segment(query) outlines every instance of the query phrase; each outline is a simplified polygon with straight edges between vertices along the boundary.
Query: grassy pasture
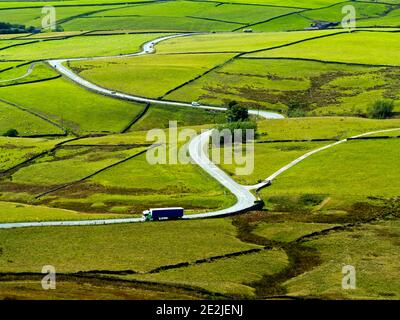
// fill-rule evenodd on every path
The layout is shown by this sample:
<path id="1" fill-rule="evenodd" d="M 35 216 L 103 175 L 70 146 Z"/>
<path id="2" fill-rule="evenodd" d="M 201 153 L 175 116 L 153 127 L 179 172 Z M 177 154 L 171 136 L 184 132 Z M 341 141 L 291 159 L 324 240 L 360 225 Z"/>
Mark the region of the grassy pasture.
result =
<path id="1" fill-rule="evenodd" d="M 302 8 L 317 8 L 330 5 L 337 3 L 337 1 L 335 0 L 303 0 L 299 1 L 293 0 L 289 0 L 282 4 L 282 2 L 278 0 L 248 0 L 250 1 L 246 1 L 246 3 L 256 5 L 262 5 L 269 6 L 267 5 L 276 6 L 284 6 Z M 239 3 L 243 3 L 243 0 L 223 0 L 220 2 Z M 393 1 L 397 1 L 395 0 L 390 0 Z"/>
<path id="2" fill-rule="evenodd" d="M 147 112 L 138 122 L 134 124 L 130 130 L 130 132 L 147 130 L 158 128 L 163 129 L 168 127 L 170 121 L 177 121 L 178 126 L 195 126 L 207 123 L 210 124 L 225 122 L 225 117 L 224 113 L 216 111 L 199 109 L 187 107 L 175 107 L 164 105 L 160 105 L 152 104 Z"/>
<path id="3" fill-rule="evenodd" d="M 369 136 L 373 137 L 380 137 L 384 136 L 395 137 L 399 137 L 400 135 L 400 129 L 392 131 L 391 131 L 379 133 L 376 133 Z"/>
<path id="4" fill-rule="evenodd" d="M 304 235 L 323 230 L 328 229 L 336 225 L 325 223 L 307 223 L 291 221 L 287 221 L 282 223 L 269 223 L 263 222 L 258 224 L 253 232 L 255 234 L 271 240 L 282 242 L 290 242 L 295 240 Z"/>
<path id="5" fill-rule="evenodd" d="M 0 102 L 0 135 L 4 134 L 10 129 L 16 129 L 20 136 L 28 136 L 40 134 L 62 134 L 63 132 L 61 129 L 51 124 L 36 116 L 18 109 L 13 106 Z"/>
<path id="6" fill-rule="evenodd" d="M 10 48 L 2 51 L 2 59 L 14 59 L 31 60 L 44 59 L 69 58 L 91 56 L 110 56 L 133 53 L 139 50 L 140 46 L 145 42 L 163 35 L 161 34 L 125 34 L 122 35 L 88 36 L 79 36 L 66 39 L 42 41 L 22 46 Z"/>
<path id="7" fill-rule="evenodd" d="M 83 0 L 85 1 L 77 0 L 72 0 L 67 3 L 63 3 L 62 1 L 58 0 L 51 1 L 35 0 L 26 1 L 22 0 L 7 0 L 1 2 L 0 7 L 5 9 L 8 8 L 24 8 L 28 6 L 33 7 L 42 7 L 47 5 L 52 6 L 58 7 L 63 6 L 69 6 L 86 5 L 90 6 L 102 4 L 108 4 L 112 5 L 114 3 L 120 3 L 120 0 Z M 131 0 L 128 2 L 148 2 L 145 0 Z M 149 0 L 150 3 L 153 0 Z"/>
<path id="8" fill-rule="evenodd" d="M 252 26 L 252 29 L 256 32 L 273 32 L 292 31 L 296 31 L 303 30 L 309 27 L 312 22 L 301 14 L 297 13 L 294 13 L 289 15 L 281 17 L 278 17 L 269 21 Z"/>
<path id="9" fill-rule="evenodd" d="M 120 132 L 144 107 L 144 105 L 131 102 L 127 102 L 99 95 L 85 90 L 63 79 L 57 79 L 44 82 L 28 84 L 24 84 L 17 86 L 0 88 L 0 96 L 8 101 L 12 102 L 25 108 L 39 113 L 57 123 L 65 128 L 69 128 L 79 133 L 98 132 Z M 61 100 L 60 97 L 66 97 Z"/>
<path id="10" fill-rule="evenodd" d="M 99 137 L 92 137 L 84 138 L 66 143 L 66 145 L 80 145 L 84 144 L 89 145 L 111 145 L 122 144 L 120 145 L 127 144 L 141 144 L 145 143 L 147 131 L 133 131 L 128 133 L 122 134 L 112 134 Z"/>
<path id="11" fill-rule="evenodd" d="M 30 34 L 25 36 L 21 36 L 21 38 L 20 39 L 33 41 L 34 40 L 56 39 L 82 35 L 85 33 L 78 31 L 61 31 L 59 32 L 45 32 L 33 34 Z"/>
<path id="12" fill-rule="evenodd" d="M 263 210 L 225 219 L 97 226 L 32 228 L 0 231 L 0 272 L 40 272 L 43 265 L 55 265 L 58 272 L 105 270 L 101 275 L 112 276 L 106 271 L 135 270 L 138 274 L 115 276 L 115 280 L 142 280 L 191 286 L 243 298 L 260 298 L 266 276 L 274 275 L 298 262 L 291 251 L 311 248 L 320 263 L 283 283 L 283 294 L 333 299 L 376 298 L 399 299 L 400 293 L 398 282 L 400 222 L 392 219 L 316 236 L 300 244 L 291 242 L 302 236 L 367 216 L 373 205 L 383 203 L 368 197 L 398 197 L 400 189 L 398 163 L 399 139 L 377 139 L 347 142 L 312 156 L 278 177 L 271 186 L 260 191 L 266 205 Z M 170 119 L 198 130 L 224 121 L 223 114 L 192 108 L 152 105 L 141 119 L 125 134 L 118 134 L 145 106 L 90 93 L 63 78 L 39 83 L 0 88 L 0 97 L 40 114 L 77 134 L 107 133 L 111 135 L 74 141 L 6 177 L 0 174 L 0 222 L 64 220 L 133 217 L 150 207 L 183 206 L 188 214 L 225 208 L 235 203 L 235 198 L 196 165 L 150 165 L 144 154 L 81 182 L 33 201 L 33 196 L 53 186 L 78 179 L 141 150 L 144 146 L 115 147 L 111 144 L 145 144 L 147 130 L 157 127 L 165 130 Z M 166 96 L 168 100 L 224 105 L 231 99 L 249 107 L 287 112 L 291 102 L 304 102 L 304 115 L 313 118 L 288 118 L 281 120 L 257 120 L 259 134 L 255 146 L 255 170 L 249 176 L 234 176 L 235 165 L 221 164 L 222 168 L 241 184 L 255 183 L 302 154 L 331 142 L 270 142 L 276 140 L 342 139 L 369 131 L 400 127 L 400 119 L 379 120 L 331 115 L 365 116 L 367 108 L 380 99 L 395 99 L 396 118 L 400 111 L 400 69 L 398 65 L 399 35 L 381 27 L 375 30 L 342 34 L 242 56 Z M 63 22 L 66 32 L 38 34 L 19 41 L 3 34 L 0 41 L 1 59 L 24 60 L 130 53 L 137 51 L 142 43 L 162 35 L 160 31 L 229 31 L 240 27 L 261 31 L 304 30 L 314 19 L 341 21 L 341 6 L 349 3 L 357 7 L 358 26 L 399 26 L 398 10 L 389 11 L 390 3 L 400 4 L 399 0 L 387 0 L 383 3 L 325 0 L 289 1 L 267 0 L 224 0 L 220 2 L 172 1 L 139 5 L 109 5 L 121 0 L 74 0 L 66 2 L 21 1 L 0 3 L 0 8 L 21 7 L 0 12 L 0 19 L 20 19 L 39 26 L 41 5 L 61 3 L 59 19 L 104 9 L 108 10 Z M 72 63 L 73 68 L 92 81 L 115 90 L 151 97 L 156 97 L 232 57 L 234 53 L 265 49 L 340 31 L 327 30 L 313 32 L 219 33 L 172 39 L 157 45 L 157 55 Z M 12 281 L 0 281 L 0 298 L 156 298 L 165 299 L 194 297 L 165 288 L 151 290 L 108 284 L 96 278 L 91 283 L 60 279 L 58 290 L 46 296 L 38 286 L 39 281 Z M 0 173 L 63 140 L 10 138 L 0 137 Z M 22 134 L 61 133 L 60 129 L 41 119 L 0 102 L 0 135 L 12 126 Z M 32 39 L 74 35 L 75 31 L 91 29 L 108 32 L 157 31 L 152 34 L 79 36 L 68 39 L 47 41 L 1 50 L 6 46 Z M 278 242 L 281 248 L 202 263 L 195 260 L 259 247 L 238 239 L 263 243 Z M 355 265 L 357 272 L 357 290 L 341 290 L 342 265 Z M 37 80 L 56 74 L 43 64 L 38 64 L 31 75 L 19 81 Z M 14 82 L 1 82 L 25 74 L 28 66 L 0 72 L 0 87 Z M 157 267 L 190 261 L 188 266 L 152 274 L 147 272 Z M 251 26 L 247 25 L 296 11 L 312 9 Z M 18 63 L 5 61 L 0 63 L 0 71 Z M 399 136 L 400 130 L 376 135 Z M 325 63 L 305 59 L 341 62 Z M 359 63 L 384 67 L 354 65 Z M 77 7 L 83 3 L 96 5 Z"/>
<path id="13" fill-rule="evenodd" d="M 0 40 L 9 40 L 14 38 L 26 36 L 31 35 L 27 33 L 25 34 L 1 34 L 0 36 Z"/>
<path id="14" fill-rule="evenodd" d="M 244 24 L 249 24 L 269 19 L 292 12 L 297 9 L 278 7 L 267 7 L 242 5 L 222 4 L 224 5 L 214 6 L 212 9 L 206 10 L 196 13 L 196 16 L 207 18 L 225 20 L 238 22 Z"/>
<path id="15" fill-rule="evenodd" d="M 52 148 L 56 143 L 62 140 L 49 140 L 41 138 L 16 138 L 0 137 L 0 172 L 14 166 L 24 161 L 41 152 Z"/>
<path id="16" fill-rule="evenodd" d="M 121 215 L 101 214 L 85 214 L 63 209 L 52 208 L 41 206 L 35 206 L 23 204 L 0 201 L 0 223 L 22 222 L 29 221 L 29 222 L 36 221 L 40 221 L 81 220 L 99 219 L 116 218 L 122 218 L 125 217 Z"/>
<path id="17" fill-rule="evenodd" d="M 80 18 L 72 20 L 63 24 L 63 28 L 66 30 L 136 30 L 163 31 L 173 32 L 178 31 L 213 31 L 217 30 L 222 31 L 230 31 L 242 25 L 234 23 L 206 20 L 197 18 L 179 17 L 163 17 L 157 20 L 160 17 L 123 16 L 121 17 L 94 17 Z"/>
<path id="18" fill-rule="evenodd" d="M 50 195 L 42 200 L 52 206 L 73 209 L 80 209 L 89 212 L 115 212 L 141 214 L 142 211 L 151 207 L 162 207 L 181 206 L 185 208 L 188 213 L 227 207 L 235 203 L 235 198 L 227 191 L 196 165 L 186 164 L 153 164 L 148 163 L 146 153 L 137 157 L 101 173 L 91 178 L 84 183 L 66 188 Z"/>
<path id="19" fill-rule="evenodd" d="M 93 14 L 92 17 L 103 17 L 111 16 L 109 17 L 128 16 L 142 16 L 147 17 L 151 16 L 156 17 L 183 17 L 193 15 L 197 12 L 200 12 L 214 7 L 217 5 L 214 3 L 201 2 L 185 1 L 172 1 L 168 2 L 155 2 L 151 4 L 143 5 L 137 5 L 118 9 L 102 13 Z"/>
<path id="20" fill-rule="evenodd" d="M 67 30 L 93 30 L 97 29 L 108 30 L 125 29 L 185 31 L 230 31 L 244 26 L 247 24 L 270 18 L 291 12 L 297 9 L 283 7 L 267 6 L 252 6 L 240 4 L 228 4 L 216 5 L 215 3 L 184 1 L 171 1 L 173 2 L 155 3 L 147 5 L 143 5 L 123 7 L 92 14 L 82 17 L 77 17 L 61 25 Z"/>
<path id="21" fill-rule="evenodd" d="M 334 118 L 301 118 L 277 120 L 263 120 L 258 122 L 258 137 L 254 146 L 254 158 L 247 159 L 247 166 L 254 160 L 254 169 L 248 175 L 237 175 L 236 169 L 245 167 L 245 165 L 234 162 L 229 163 L 223 159 L 224 149 L 220 149 L 221 162 L 217 164 L 232 177 L 241 184 L 254 184 L 264 179 L 282 167 L 309 151 L 319 148 L 333 142 L 270 142 L 276 140 L 300 140 L 323 139 L 343 139 L 363 133 L 392 128 L 400 128 L 400 119 L 386 120 L 379 120 L 352 118 L 332 117 Z M 239 146 L 234 149 L 234 155 L 245 154 L 246 146 Z M 391 135 L 396 136 L 400 134 L 400 130 L 387 133 L 382 133 L 382 135 Z M 219 152 L 214 147 L 213 152 Z M 233 152 L 229 148 L 227 152 Z"/>
<path id="22" fill-rule="evenodd" d="M 351 5 L 355 7 L 356 11 L 357 26 L 371 26 L 370 21 L 376 21 L 378 26 L 381 25 L 386 25 L 383 22 L 387 15 L 392 15 L 394 7 L 384 3 L 374 3 L 372 2 L 369 4 L 365 2 L 359 3 L 353 1 L 346 3 L 339 3 L 333 6 L 317 8 L 314 9 L 276 18 L 266 22 L 257 24 L 252 27 L 255 31 L 284 31 L 303 30 L 311 26 L 314 19 L 315 20 L 333 22 L 341 22 L 344 16 L 342 12 L 343 5 Z"/>
<path id="23" fill-rule="evenodd" d="M 58 277 L 57 282 L 57 290 L 46 291 L 42 289 L 39 279 L 31 280 L 20 280 L 0 281 L 0 299 L 25 300 L 81 300 L 140 300 L 153 299 L 157 300 L 166 299 L 191 299 L 195 298 L 191 294 L 161 290 L 140 288 L 141 287 L 135 287 L 129 284 L 113 283 L 109 283 L 105 286 L 98 281 L 78 280 L 68 280 Z"/>
<path id="24" fill-rule="evenodd" d="M 42 20 L 44 16 L 42 13 L 42 7 L 39 6 L 35 8 L 24 8 L 4 10 L 0 10 L 0 21 L 15 24 L 22 24 L 27 26 L 42 27 Z M 110 9 L 114 8 L 118 8 L 118 6 L 67 6 L 65 7 L 56 7 L 56 16 L 58 23 L 63 21 L 65 19 L 100 10 Z"/>
<path id="25" fill-rule="evenodd" d="M 311 150 L 321 147 L 327 143 L 325 142 L 295 142 L 291 143 L 258 143 L 254 145 L 254 157 L 246 158 L 246 165 L 236 163 L 234 157 L 232 163 L 228 163 L 229 161 L 224 161 L 223 155 L 224 151 L 221 148 L 221 162 L 217 164 L 238 182 L 242 184 L 251 185 L 263 180 L 276 171 L 285 165 Z M 239 175 L 236 173 L 236 169 L 241 168 L 251 168 L 254 162 L 254 169 L 250 170 L 249 174 Z M 238 155 L 246 149 L 244 146 L 234 148 L 234 155 Z M 228 149 L 230 153 L 232 151 Z M 216 149 L 215 152 L 219 152 Z"/>
<path id="26" fill-rule="evenodd" d="M 288 105 L 294 101 L 304 103 L 303 112 L 308 115 L 365 115 L 368 108 L 378 99 L 397 99 L 399 94 L 397 81 L 399 68 L 382 68 L 336 64 L 330 64 L 319 62 L 282 59 L 236 59 L 231 62 L 199 79 L 167 95 L 167 99 L 182 101 L 199 101 L 210 104 L 223 105 L 230 101 L 235 100 L 251 108 L 272 109 L 287 113 Z"/>
<path id="27" fill-rule="evenodd" d="M 332 7 L 326 8 L 313 10 L 302 13 L 302 16 L 312 20 L 318 20 L 334 22 L 340 22 L 343 18 L 342 9 L 344 5 L 351 5 L 355 7 L 356 13 L 356 19 L 359 20 L 367 19 L 375 17 L 379 17 L 392 9 L 393 8 L 389 5 L 381 3 L 375 3 L 371 2 L 370 4 L 364 2 L 362 3 L 358 3 L 354 1 L 350 1 L 346 4 L 340 3 Z"/>
<path id="28" fill-rule="evenodd" d="M 117 162 L 134 154 L 144 149 L 136 148 L 129 149 L 125 148 L 121 150 L 98 150 L 97 148 L 83 147 L 78 147 L 74 148 L 62 148 L 49 155 L 39 159 L 32 164 L 17 171 L 12 177 L 12 183 L 39 186 L 45 186 L 49 187 L 74 181 L 84 177 L 100 169 Z"/>
<path id="29" fill-rule="evenodd" d="M 125 278 L 147 280 L 158 282 L 175 283 L 180 283 L 197 286 L 215 292 L 244 297 L 250 297 L 254 296 L 254 289 L 250 283 L 261 279 L 263 275 L 276 273 L 282 270 L 288 263 L 286 254 L 281 250 L 269 250 L 227 259 L 224 259 L 203 264 L 189 266 L 182 268 L 164 271 L 154 274 L 129 276 Z"/>
<path id="30" fill-rule="evenodd" d="M 157 45 L 157 53 L 204 52 L 244 52 L 269 48 L 304 39 L 313 38 L 311 37 L 339 32 L 334 30 L 325 30 L 311 33 L 306 31 L 289 33 L 281 32 L 267 34 L 259 33 L 250 33 L 246 34 L 240 33 L 222 33 L 206 35 L 198 35 L 194 37 L 185 37 L 170 39 Z"/>
<path id="31" fill-rule="evenodd" d="M 27 71 L 29 67 L 29 65 L 25 65 L 20 67 L 15 67 L 20 64 L 21 64 L 21 62 L 17 63 L 4 62 L 0 64 L 1 68 L 8 69 L 9 67 L 13 67 L 12 69 L 4 71 L 0 73 L 0 85 L 6 83 L 8 79 L 16 78 L 19 77 L 23 76 Z"/>
<path id="32" fill-rule="evenodd" d="M 90 61 L 74 61 L 69 63 L 70 67 L 86 79 L 107 88 L 112 88 L 119 91 L 154 98 L 160 97 L 168 91 L 200 75 L 215 66 L 220 64 L 229 59 L 233 55 L 221 54 L 202 54 L 198 55 L 153 55 L 125 58 Z"/>
<path id="33" fill-rule="evenodd" d="M 174 2 L 156 3 L 151 5 L 137 6 L 132 6 L 127 8 L 123 8 L 102 13 L 93 14 L 92 17 L 96 16 L 101 17 L 135 16 L 172 17 L 190 17 L 220 20 L 222 22 L 232 22 L 240 24 L 246 24 L 263 20 L 294 11 L 292 8 L 273 7 L 253 6 L 238 4 L 225 4 L 219 5 L 215 3 L 184 1 L 172 1 Z M 198 26 L 199 30 L 201 30 L 201 26 Z"/>
<path id="34" fill-rule="evenodd" d="M 13 68 L 22 63 L 20 62 L 8 61 L 2 62 L 0 62 L 0 76 L 2 76 L 2 73 L 7 71 L 3 71 L 5 70 L 7 70 L 11 67 L 13 67 Z"/>
<path id="35" fill-rule="evenodd" d="M 356 32 L 336 35 L 333 37 L 316 39 L 286 47 L 272 50 L 249 54 L 248 56 L 255 57 L 279 57 L 296 58 L 315 59 L 319 60 L 352 63 L 356 63 L 377 65 L 398 65 L 398 53 L 400 49 L 400 35 L 396 33 L 385 32 L 377 34 L 373 32 L 361 32 Z"/>
<path id="36" fill-rule="evenodd" d="M 357 118 L 353 117 L 323 117 L 319 118 L 288 118 L 280 120 L 263 120 L 258 122 L 259 141 L 290 139 L 296 140 L 325 139 L 342 139 L 364 133 L 380 130 L 400 127 L 400 119 L 395 119 L 381 120 Z M 386 133 L 382 135 L 388 135 Z"/>
<path id="37" fill-rule="evenodd" d="M 31 42 L 31 40 L 18 40 L 6 39 L 2 39 L 0 42 L 0 50 L 6 50 L 7 47 L 13 46 L 19 44 L 26 44 Z M 14 37 L 16 36 L 15 34 Z"/>
<path id="38" fill-rule="evenodd" d="M 386 197 L 398 196 L 399 184 L 399 170 L 397 170 L 398 147 L 400 142 L 396 139 L 391 140 L 351 141 L 323 151 L 312 156 L 284 173 L 276 179 L 272 186 L 263 190 L 260 194 L 265 198 L 275 195 L 325 194 L 337 198 L 353 197 L 359 199 L 364 199 L 369 196 Z M 293 181 L 301 181 L 300 185 L 292 182 Z"/>
<path id="39" fill-rule="evenodd" d="M 358 21 L 358 26 L 361 27 L 365 26 L 364 27 L 368 26 L 369 27 L 379 27 L 383 26 L 394 27 L 400 27 L 400 10 L 396 9 L 391 11 L 385 15 L 381 17 L 377 18 L 372 18 Z"/>
<path id="40" fill-rule="evenodd" d="M 35 81 L 49 79 L 57 76 L 58 74 L 53 70 L 43 63 L 39 63 L 34 65 L 32 72 L 28 75 L 26 75 L 30 66 L 31 65 L 27 65 L 16 68 L 0 73 L 0 86 L 6 86 Z"/>
<path id="41" fill-rule="evenodd" d="M 307 246 L 318 250 L 321 254 L 322 264 L 309 272 L 287 281 L 285 285 L 290 295 L 317 296 L 329 299 L 400 299 L 400 288 L 397 280 L 399 256 L 398 241 L 400 234 L 400 225 L 398 220 L 391 220 L 372 224 L 340 232 L 332 233 L 323 237 L 316 238 L 306 243 Z M 346 265 L 353 265 L 356 269 L 356 290 L 343 290 L 341 286 L 342 277 L 341 268 Z"/>
<path id="42" fill-rule="evenodd" d="M 236 230 L 231 224 L 229 220 L 217 219 L 207 220 L 187 221 L 99 226 L 40 228 L 40 232 L 35 228 L 0 230 L 0 238 L 3 250 L 3 257 L 0 261 L 0 272 L 40 272 L 43 266 L 49 264 L 56 266 L 58 272 L 73 272 L 95 270 L 132 270 L 144 272 L 160 266 L 195 260 L 250 249 L 258 246 L 243 243 L 235 237 Z"/>

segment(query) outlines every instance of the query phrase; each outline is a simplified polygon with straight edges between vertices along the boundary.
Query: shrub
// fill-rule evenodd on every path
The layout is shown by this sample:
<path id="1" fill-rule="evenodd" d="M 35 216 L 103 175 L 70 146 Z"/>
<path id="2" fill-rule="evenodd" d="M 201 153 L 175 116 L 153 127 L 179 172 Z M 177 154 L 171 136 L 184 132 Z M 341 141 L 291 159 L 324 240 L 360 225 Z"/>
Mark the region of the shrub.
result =
<path id="1" fill-rule="evenodd" d="M 297 96 L 291 96 L 288 101 L 287 104 L 288 107 L 287 114 L 290 117 L 303 117 L 306 115 L 306 111 L 309 110 L 309 106 L 307 102 L 304 99 L 304 97 L 295 95 Z"/>
<path id="2" fill-rule="evenodd" d="M 240 121 L 236 122 L 230 122 L 225 124 L 221 124 L 216 127 L 220 134 L 223 130 L 229 130 L 233 138 L 234 131 L 237 130 L 242 130 L 242 141 L 243 143 L 247 141 L 246 130 L 254 130 L 254 138 L 256 137 L 257 133 L 257 124 L 253 122 L 247 121 Z M 224 138 L 222 135 L 220 138 L 221 144 L 225 143 L 224 142 Z M 213 133 L 217 135 L 217 132 Z"/>
<path id="3" fill-rule="evenodd" d="M 390 118 L 393 116 L 394 102 L 391 100 L 379 100 L 374 103 L 374 104 L 368 111 L 368 115 L 370 118 L 379 119 L 385 119 Z"/>
<path id="4" fill-rule="evenodd" d="M 15 129 L 10 129 L 6 131 L 3 135 L 3 136 L 10 137 L 17 137 L 19 134 L 17 130 Z"/>
<path id="5" fill-rule="evenodd" d="M 16 24 L 12 24 L 5 22 L 0 22 L 0 34 L 4 34 L 23 33 L 27 33 L 25 32 L 34 33 L 40 32 L 40 30 L 32 26 L 28 27 L 24 26 L 26 25 Z"/>
<path id="6" fill-rule="evenodd" d="M 240 106 L 236 101 L 232 101 L 228 104 L 226 113 L 227 121 L 230 122 L 246 121 L 248 118 L 248 110 L 246 107 Z"/>
<path id="7" fill-rule="evenodd" d="M 314 206 L 318 205 L 324 200 L 325 196 L 321 195 L 309 194 L 302 194 L 299 199 L 299 203 L 305 206 Z"/>

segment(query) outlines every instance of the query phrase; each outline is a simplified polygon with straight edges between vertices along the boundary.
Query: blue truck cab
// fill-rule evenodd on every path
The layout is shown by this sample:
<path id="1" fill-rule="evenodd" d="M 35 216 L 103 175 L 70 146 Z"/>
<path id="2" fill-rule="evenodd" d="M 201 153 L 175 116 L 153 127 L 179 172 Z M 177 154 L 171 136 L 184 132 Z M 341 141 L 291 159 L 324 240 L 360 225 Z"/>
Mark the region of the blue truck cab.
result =
<path id="1" fill-rule="evenodd" d="M 143 211 L 143 221 L 157 221 L 161 219 L 162 220 L 172 220 L 182 218 L 184 214 L 184 209 L 181 207 L 172 207 L 170 208 L 154 208 L 147 210 Z"/>

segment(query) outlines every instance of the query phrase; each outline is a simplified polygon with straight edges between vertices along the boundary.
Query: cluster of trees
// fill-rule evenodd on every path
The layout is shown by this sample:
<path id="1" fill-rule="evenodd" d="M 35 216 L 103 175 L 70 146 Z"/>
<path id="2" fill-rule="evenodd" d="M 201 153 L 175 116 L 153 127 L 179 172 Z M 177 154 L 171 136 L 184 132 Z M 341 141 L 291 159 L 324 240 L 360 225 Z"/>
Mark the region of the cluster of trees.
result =
<path id="1" fill-rule="evenodd" d="M 256 134 L 257 126 L 255 122 L 249 120 L 249 116 L 248 109 L 235 101 L 230 101 L 227 106 L 226 117 L 226 123 L 218 125 L 217 128 L 220 131 L 227 129 L 234 133 L 234 130 L 238 130 L 238 129 L 242 130 L 242 141 L 245 142 L 247 137 L 246 132 L 247 129 L 254 130 L 254 137 Z"/>
<path id="2" fill-rule="evenodd" d="M 393 117 L 394 113 L 394 101 L 390 100 L 377 100 L 368 110 L 368 115 L 370 118 L 379 119 L 387 119 Z"/>
<path id="3" fill-rule="evenodd" d="M 0 34 L 7 34 L 26 33 L 36 33 L 40 32 L 40 29 L 38 29 L 32 26 L 26 27 L 25 25 L 17 24 L 12 24 L 4 22 L 0 22 Z"/>
<path id="4" fill-rule="evenodd" d="M 6 131 L 3 135 L 3 136 L 8 137 L 17 137 L 19 136 L 19 132 L 15 129 L 10 129 Z"/>

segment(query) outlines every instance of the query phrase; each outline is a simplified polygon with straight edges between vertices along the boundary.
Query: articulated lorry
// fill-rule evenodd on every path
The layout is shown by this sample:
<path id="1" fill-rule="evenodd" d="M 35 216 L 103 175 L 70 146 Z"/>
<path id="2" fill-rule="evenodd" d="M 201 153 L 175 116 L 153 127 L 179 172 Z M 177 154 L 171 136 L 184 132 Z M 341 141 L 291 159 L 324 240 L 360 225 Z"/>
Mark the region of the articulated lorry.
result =
<path id="1" fill-rule="evenodd" d="M 144 211 L 143 212 L 143 216 L 142 216 L 144 221 L 157 221 L 161 219 L 170 220 L 178 219 L 183 217 L 184 213 L 184 209 L 180 207 L 173 207 L 171 208 L 154 208 Z"/>

